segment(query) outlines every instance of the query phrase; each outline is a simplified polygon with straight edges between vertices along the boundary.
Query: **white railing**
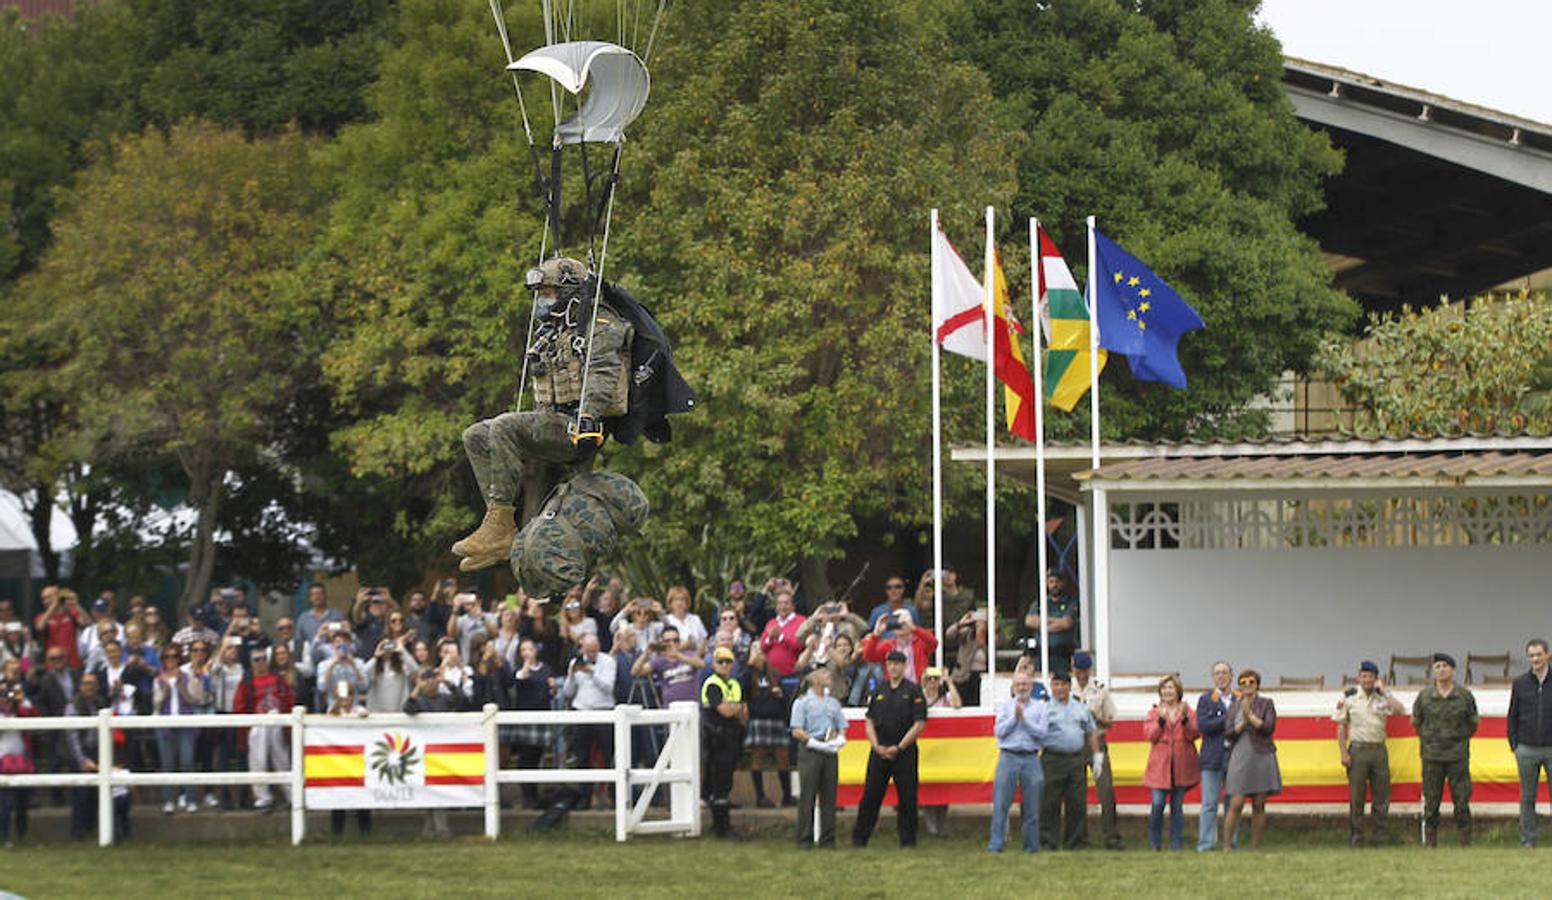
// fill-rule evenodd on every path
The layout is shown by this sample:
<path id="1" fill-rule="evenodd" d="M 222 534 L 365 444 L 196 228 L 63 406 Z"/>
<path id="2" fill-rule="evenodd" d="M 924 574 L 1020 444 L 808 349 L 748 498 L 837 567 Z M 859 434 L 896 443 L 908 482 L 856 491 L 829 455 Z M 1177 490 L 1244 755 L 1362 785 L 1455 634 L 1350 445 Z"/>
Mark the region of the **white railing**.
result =
<path id="1" fill-rule="evenodd" d="M 370 715 L 370 722 L 383 725 L 466 724 L 477 718 L 482 729 L 486 766 L 483 803 L 485 837 L 495 840 L 500 834 L 500 784 L 613 784 L 616 799 L 615 818 L 616 841 L 625 841 L 630 834 L 667 833 L 700 834 L 700 789 L 699 704 L 679 701 L 666 709 L 646 709 L 634 704 L 597 711 L 500 711 L 492 704 L 479 712 Z M 292 844 L 301 844 L 306 835 L 304 760 L 306 729 L 311 725 L 339 725 L 340 718 L 308 713 L 300 706 L 288 713 L 155 716 L 114 716 L 106 709 L 94 717 L 54 717 L 0 718 L 0 732 L 97 731 L 97 772 L 50 774 L 0 775 L 0 788 L 97 787 L 99 844 L 107 847 L 113 843 L 112 791 L 116 787 L 275 785 L 289 788 Z M 290 770 L 273 772 L 114 772 L 114 730 L 241 728 L 258 726 L 291 727 Z M 614 758 L 612 768 L 501 768 L 500 763 L 500 725 L 547 725 L 557 727 L 603 723 L 613 726 Z M 633 768 L 632 735 L 636 726 L 668 726 L 669 734 L 652 769 Z M 660 785 L 669 786 L 670 818 L 648 821 L 644 816 Z M 631 790 L 642 786 L 641 796 L 631 803 Z"/>

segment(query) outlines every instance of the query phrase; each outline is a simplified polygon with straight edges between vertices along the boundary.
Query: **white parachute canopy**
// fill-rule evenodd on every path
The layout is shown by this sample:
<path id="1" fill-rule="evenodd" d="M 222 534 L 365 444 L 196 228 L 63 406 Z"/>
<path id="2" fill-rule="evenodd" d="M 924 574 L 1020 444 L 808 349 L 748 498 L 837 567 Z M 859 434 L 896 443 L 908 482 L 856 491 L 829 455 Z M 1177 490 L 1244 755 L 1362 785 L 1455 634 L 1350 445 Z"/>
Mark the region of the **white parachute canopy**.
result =
<path id="1" fill-rule="evenodd" d="M 624 129 L 643 111 L 650 89 L 649 76 L 644 62 L 632 51 L 611 43 L 596 41 L 579 41 L 548 45 L 533 51 L 507 66 L 509 70 L 526 70 L 546 75 L 573 95 L 579 95 L 586 84 L 590 88 L 577 113 L 558 124 L 555 130 L 557 142 L 564 144 L 597 142 L 620 143 L 624 138 Z"/>

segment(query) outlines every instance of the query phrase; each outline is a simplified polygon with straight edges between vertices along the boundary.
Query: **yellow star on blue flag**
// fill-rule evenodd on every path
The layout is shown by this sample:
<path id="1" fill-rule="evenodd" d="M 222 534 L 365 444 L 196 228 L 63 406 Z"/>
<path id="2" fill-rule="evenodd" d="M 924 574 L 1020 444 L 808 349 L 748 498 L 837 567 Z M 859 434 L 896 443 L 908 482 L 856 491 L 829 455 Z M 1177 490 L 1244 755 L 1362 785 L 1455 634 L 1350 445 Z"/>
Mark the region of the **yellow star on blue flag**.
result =
<path id="1" fill-rule="evenodd" d="M 1095 279 L 1097 297 L 1094 304 L 1102 348 L 1127 356 L 1134 377 L 1143 380 L 1159 381 L 1181 389 L 1186 387 L 1186 377 L 1178 359 L 1178 342 L 1184 332 L 1205 327 L 1203 320 L 1168 284 L 1106 236 L 1095 230 L 1095 245 L 1100 277 Z"/>

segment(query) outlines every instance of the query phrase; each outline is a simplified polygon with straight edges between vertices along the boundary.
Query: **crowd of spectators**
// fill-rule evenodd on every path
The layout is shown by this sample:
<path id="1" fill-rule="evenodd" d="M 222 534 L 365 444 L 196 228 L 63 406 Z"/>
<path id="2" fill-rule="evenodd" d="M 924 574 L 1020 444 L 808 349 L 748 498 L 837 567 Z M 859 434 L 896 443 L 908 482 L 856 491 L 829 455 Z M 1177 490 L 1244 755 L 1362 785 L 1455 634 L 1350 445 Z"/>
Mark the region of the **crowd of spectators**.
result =
<path id="1" fill-rule="evenodd" d="M 795 805 L 790 776 L 797 757 L 789 719 L 805 675 L 823 667 L 827 694 L 846 706 L 868 706 L 886 682 L 884 660 L 898 661 L 930 708 L 976 704 L 987 661 L 988 611 L 948 570 L 943 581 L 944 661 L 939 667 L 932 573 L 915 583 L 891 576 L 880 602 L 853 607 L 842 599 L 811 603 L 782 578 L 769 579 L 757 592 L 735 579 L 717 601 L 696 604 L 687 588 L 673 587 L 663 600 L 629 594 L 619 579 L 595 578 L 553 603 L 519 595 L 487 599 L 449 579 L 399 598 L 387 587 L 363 587 L 345 610 L 332 607 L 321 584 L 309 587 L 303 612 L 264 623 L 239 588 L 218 589 L 174 624 L 138 594 L 121 604 L 110 590 L 86 604 L 69 588 L 45 587 L 41 612 L 25 623 L 9 601 L 0 601 L 0 716 L 187 715 L 284 711 L 296 706 L 333 715 L 470 710 L 492 704 L 507 710 L 608 709 L 625 702 L 652 707 L 700 699 L 715 656 L 729 654 L 749 715 L 742 742 L 757 806 Z M 1144 730 L 1153 747 L 1143 782 L 1154 791 L 1149 842 L 1171 847 L 1183 844 L 1182 795 L 1198 782 L 1212 795 L 1203 801 L 1197 849 L 1218 844 L 1218 812 L 1227 812 L 1229 843 L 1236 843 L 1241 807 L 1253 807 L 1253 845 L 1265 827 L 1264 799 L 1281 788 L 1272 739 L 1276 715 L 1269 699 L 1258 696 L 1259 676 L 1218 663 L 1212 671 L 1215 686 L 1191 706 L 1178 679 L 1164 680 Z M 1099 780 L 1106 845 L 1118 848 L 1104 734 L 1116 712 L 1106 690 L 1092 680 L 1092 657 L 1070 652 L 1077 616 L 1067 581 L 1053 575 L 1047 609 L 1053 671 L 1045 701 L 1053 735 L 1062 733 L 1060 710 L 1071 707 L 1072 736 L 1044 766 L 1042 844 L 1065 847 L 1084 842 L 1086 769 Z M 129 770 L 177 772 L 286 771 L 290 748 L 279 727 L 115 730 L 115 759 Z M 614 750 L 612 725 L 502 727 L 503 760 L 525 767 L 611 765 Z M 95 728 L 72 731 L 0 732 L 0 772 L 92 772 L 98 763 Z M 268 812 L 288 802 L 283 789 L 164 787 L 159 797 L 164 814 L 245 807 Z M 0 843 L 25 835 L 28 809 L 45 800 L 22 789 L 0 789 Z M 82 838 L 96 826 L 96 790 L 52 790 L 52 802 L 69 805 L 71 837 Z M 1038 601 L 1014 614 L 1007 640 L 1026 639 L 1018 673 L 1033 676 L 1040 624 Z M 1343 759 L 1365 758 L 1360 712 L 1341 718 Z M 661 735 L 641 729 L 637 763 L 651 765 Z M 129 790 L 116 790 L 117 834 L 127 837 Z M 923 817 L 929 833 L 943 833 L 945 809 L 928 807 Z M 526 784 L 516 801 L 529 808 L 541 805 L 537 788 Z M 445 819 L 432 815 L 427 832 L 446 833 Z M 781 799 L 768 795 L 766 774 L 775 775 Z M 1521 743 L 1540 754 L 1545 735 Z"/>

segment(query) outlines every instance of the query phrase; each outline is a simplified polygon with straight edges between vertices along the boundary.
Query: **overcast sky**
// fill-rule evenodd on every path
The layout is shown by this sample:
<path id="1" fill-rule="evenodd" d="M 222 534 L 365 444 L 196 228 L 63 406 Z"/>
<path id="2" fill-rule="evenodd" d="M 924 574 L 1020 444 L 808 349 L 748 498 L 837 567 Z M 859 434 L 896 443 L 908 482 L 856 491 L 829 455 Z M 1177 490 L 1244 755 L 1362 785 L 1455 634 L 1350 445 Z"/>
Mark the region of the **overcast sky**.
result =
<path id="1" fill-rule="evenodd" d="M 1341 67 L 1545 123 L 1552 122 L 1552 0 L 1268 0 L 1264 0 L 1260 20 L 1273 30 L 1288 55 Z"/>

